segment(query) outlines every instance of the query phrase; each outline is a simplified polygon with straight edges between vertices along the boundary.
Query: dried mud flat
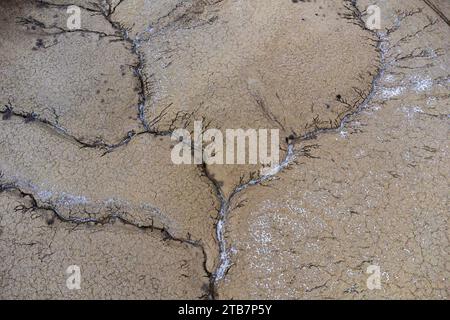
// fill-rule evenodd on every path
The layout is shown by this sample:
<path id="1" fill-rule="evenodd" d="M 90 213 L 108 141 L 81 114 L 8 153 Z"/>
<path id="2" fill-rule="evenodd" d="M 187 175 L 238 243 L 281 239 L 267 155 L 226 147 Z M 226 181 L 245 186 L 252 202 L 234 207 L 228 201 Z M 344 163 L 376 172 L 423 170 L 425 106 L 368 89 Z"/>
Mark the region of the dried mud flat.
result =
<path id="1" fill-rule="evenodd" d="M 449 124 L 450 104 L 449 7 L 445 1 L 342 1 L 251 1 L 213 0 L 5 1 L 0 3 L 0 258 L 0 297 L 4 299 L 25 298 L 221 299 L 264 298 L 310 299 L 425 298 L 449 299 Z M 256 166 L 178 166 L 171 162 L 171 133 L 178 128 L 192 129 L 194 120 L 202 120 L 213 128 L 280 128 L 284 161 L 272 175 L 255 177 Z M 382 29 L 375 33 L 365 28 L 366 8 L 375 3 L 382 11 Z M 66 29 L 67 5 L 81 7 L 81 30 Z M 68 290 L 66 268 L 71 265 L 81 266 L 81 290 Z M 368 290 L 366 268 L 377 264 L 381 271 L 381 290 Z"/>

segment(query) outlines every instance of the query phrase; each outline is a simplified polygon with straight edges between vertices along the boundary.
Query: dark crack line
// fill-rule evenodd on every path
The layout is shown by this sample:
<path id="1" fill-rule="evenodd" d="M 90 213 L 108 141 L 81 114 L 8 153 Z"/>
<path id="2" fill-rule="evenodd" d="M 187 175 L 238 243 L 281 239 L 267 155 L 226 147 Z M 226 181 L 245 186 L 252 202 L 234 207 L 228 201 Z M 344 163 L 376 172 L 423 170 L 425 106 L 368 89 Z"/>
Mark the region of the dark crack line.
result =
<path id="1" fill-rule="evenodd" d="M 337 126 L 330 128 L 317 128 L 310 132 L 299 137 L 290 136 L 287 140 L 288 144 L 288 151 L 285 158 L 275 172 L 260 177 L 241 184 L 235 188 L 227 199 L 224 194 L 218 181 L 209 175 L 205 164 L 202 168 L 204 173 L 212 183 L 216 191 L 217 196 L 221 202 L 216 229 L 216 239 L 219 243 L 219 264 L 211 275 L 210 282 L 210 291 L 209 298 L 214 300 L 218 298 L 217 288 L 218 284 L 227 274 L 232 264 L 230 260 L 230 253 L 225 238 L 225 227 L 230 209 L 230 203 L 240 192 L 252 186 L 259 185 L 276 177 L 278 173 L 289 167 L 289 165 L 295 162 L 295 157 L 294 146 L 298 143 L 316 138 L 318 134 L 331 132 L 335 132 L 346 124 L 355 115 L 364 110 L 375 94 L 377 88 L 377 84 L 384 73 L 386 67 L 384 53 L 382 48 L 384 40 L 381 34 L 367 29 L 363 20 L 363 16 L 358 8 L 355 0 L 348 0 L 352 7 L 348 8 L 352 11 L 351 19 L 356 20 L 355 24 L 375 34 L 377 38 L 377 44 L 376 48 L 380 55 L 380 61 L 381 67 L 379 67 L 372 81 L 370 91 L 353 111 L 345 114 Z M 310 157 L 308 150 L 305 150 L 305 156 Z"/>
<path id="2" fill-rule="evenodd" d="M 189 238 L 184 238 L 176 237 L 169 232 L 167 228 L 163 227 L 157 227 L 153 225 L 153 218 L 151 224 L 138 224 L 127 219 L 122 215 L 127 213 L 126 212 L 118 213 L 120 212 L 113 213 L 101 219 L 91 218 L 87 218 L 67 217 L 60 213 L 58 210 L 48 203 L 40 204 L 36 198 L 32 193 L 26 192 L 13 183 L 4 183 L 0 181 L 0 194 L 6 192 L 18 192 L 22 198 L 30 200 L 32 206 L 19 205 L 15 207 L 15 211 L 24 213 L 31 212 L 38 210 L 50 211 L 58 220 L 64 223 L 69 223 L 77 225 L 75 226 L 93 223 L 103 226 L 107 224 L 112 225 L 115 221 L 119 221 L 125 225 L 132 226 L 141 230 L 150 232 L 159 231 L 162 237 L 163 241 L 172 241 L 189 245 L 201 250 L 203 255 L 203 263 L 202 263 L 205 274 L 209 277 L 211 277 L 211 273 L 207 270 L 207 254 L 204 246 L 201 242 L 201 240 L 193 240 Z M 0 171 L 0 179 L 4 176 Z"/>
<path id="3" fill-rule="evenodd" d="M 33 25 L 43 30 L 48 35 L 54 34 L 58 35 L 66 33 L 90 33 L 97 34 L 101 37 L 116 37 L 112 41 L 122 41 L 129 44 L 131 53 L 136 57 L 138 61 L 136 65 L 131 65 L 134 74 L 138 80 L 139 86 L 137 112 L 138 118 L 144 130 L 137 131 L 130 131 L 117 143 L 107 143 L 101 139 L 93 140 L 79 138 L 69 133 L 67 129 L 46 119 L 41 118 L 38 114 L 33 112 L 25 113 L 13 111 L 13 107 L 10 101 L 6 106 L 5 104 L 5 109 L 0 111 L 3 116 L 3 120 L 6 120 L 13 116 L 24 118 L 26 122 L 30 122 L 35 121 L 46 125 L 75 142 L 82 148 L 88 148 L 101 149 L 104 151 L 102 156 L 107 154 L 122 146 L 127 145 L 134 137 L 147 133 L 156 136 L 170 136 L 175 129 L 173 125 L 179 118 L 186 118 L 186 115 L 182 115 L 179 111 L 168 130 L 160 130 L 156 128 L 156 124 L 162 120 L 166 113 L 157 116 L 149 122 L 145 118 L 145 107 L 148 96 L 147 89 L 150 85 L 149 81 L 143 71 L 145 62 L 144 56 L 139 50 L 139 46 L 141 41 L 138 36 L 134 39 L 129 36 L 129 29 L 125 28 L 121 23 L 113 20 L 112 16 L 115 12 L 117 8 L 125 0 L 120 0 L 114 7 L 111 1 L 107 0 L 103 6 L 96 3 L 91 3 L 97 9 L 76 5 L 86 11 L 100 15 L 106 20 L 117 33 L 113 35 L 94 30 L 81 29 L 79 30 L 69 30 L 59 27 L 49 27 L 40 21 L 33 18 L 18 18 L 18 23 L 26 25 Z M 41 6 L 63 8 L 67 8 L 73 4 L 57 4 L 41 0 L 28 0 Z M 54 29 L 58 31 L 50 32 L 45 31 Z"/>
<path id="4" fill-rule="evenodd" d="M 288 154 L 279 170 L 282 171 L 295 161 L 295 155 L 293 149 L 298 143 L 304 142 L 309 140 L 316 139 L 319 134 L 336 133 L 346 125 L 357 115 L 366 108 L 373 99 L 379 87 L 378 84 L 388 67 L 392 65 L 397 60 L 388 61 L 386 54 L 388 50 L 386 47 L 389 43 L 387 37 L 398 29 L 402 20 L 417 13 L 422 13 L 421 9 L 400 14 L 398 24 L 384 33 L 371 31 L 366 28 L 363 19 L 363 15 L 357 7 L 357 0 L 347 0 L 354 8 L 352 18 L 362 20 L 355 24 L 375 34 L 377 38 L 376 44 L 376 48 L 380 55 L 380 66 L 377 71 L 372 80 L 370 92 L 365 97 L 361 92 L 357 92 L 363 100 L 356 103 L 357 107 L 351 112 L 346 112 L 342 119 L 338 123 L 338 125 L 328 128 L 318 128 L 299 137 L 290 136 L 287 140 L 289 144 L 289 150 L 292 150 L 292 154 Z M 215 186 L 222 204 L 219 215 L 220 222 L 216 226 L 224 228 L 230 208 L 230 203 L 235 196 L 240 192 L 252 186 L 261 184 L 261 183 L 276 177 L 276 172 L 275 174 L 252 180 L 235 188 L 229 198 L 225 199 L 220 186 L 216 180 L 212 177 L 208 177 Z M 222 229 L 222 235 L 217 237 L 224 242 L 219 245 L 220 253 L 221 263 L 212 274 L 210 288 L 210 299 L 217 299 L 217 287 L 218 283 L 227 273 L 232 264 L 229 260 L 229 255 L 227 245 L 224 236 L 224 232 Z M 303 156 L 310 158 L 315 158 L 309 154 L 311 150 L 317 147 L 317 145 L 306 146 Z M 324 284 L 309 290 L 310 291 L 316 290 L 327 285 L 326 281 Z M 341 96 L 338 101 L 350 106 Z M 424 29 L 431 27 L 435 22 L 431 21 Z M 441 117 L 438 115 L 431 115 L 434 117 Z"/>
<path id="5" fill-rule="evenodd" d="M 48 26 L 40 21 L 35 19 L 31 17 L 26 18 L 24 17 L 17 17 L 17 23 L 26 26 L 34 26 L 40 29 L 47 35 L 54 35 L 56 36 L 68 33 L 89 33 L 98 35 L 101 38 L 111 37 L 120 38 L 120 36 L 112 34 L 108 34 L 104 32 L 95 30 L 85 29 L 76 29 L 72 30 L 63 28 L 58 26 Z"/>
<path id="6" fill-rule="evenodd" d="M 422 0 L 437 14 L 449 27 L 450 25 L 450 21 L 444 13 L 433 3 L 429 0 Z"/>
<path id="7" fill-rule="evenodd" d="M 68 6 L 75 5 L 75 4 L 59 4 L 53 3 L 43 0 L 28 0 L 29 2 L 39 4 L 37 5 L 51 7 L 63 8 L 67 8 Z M 86 11 L 99 14 L 102 13 L 98 10 L 96 10 L 82 5 L 76 4 L 77 8 L 78 7 Z"/>
<path id="8" fill-rule="evenodd" d="M 220 265 L 225 258 L 226 260 L 227 251 L 226 244 L 223 237 L 223 233 L 220 231 L 225 221 L 225 216 L 227 215 L 229 206 L 229 200 L 227 200 L 219 183 L 214 177 L 210 175 L 205 163 L 199 166 L 199 167 L 203 175 L 209 180 L 212 185 L 215 192 L 216 196 L 220 203 L 220 208 L 218 214 L 217 221 L 215 226 L 216 232 L 216 241 L 219 248 L 219 265 L 214 272 L 210 274 L 209 288 L 209 292 L 207 298 L 214 301 L 217 297 L 217 292 L 216 288 L 218 275 L 218 270 Z"/>
<path id="9" fill-rule="evenodd" d="M 135 136 L 138 134 L 133 131 L 128 132 L 126 136 L 117 144 L 108 144 L 101 140 L 97 140 L 93 142 L 86 141 L 70 134 L 67 129 L 59 125 L 39 116 L 39 114 L 32 112 L 28 113 L 15 111 L 13 106 L 10 101 L 7 105 L 5 105 L 3 110 L 0 110 L 0 114 L 2 114 L 2 120 L 5 121 L 9 120 L 13 117 L 17 117 L 23 119 L 25 123 L 29 123 L 36 122 L 51 128 L 60 134 L 78 144 L 82 148 L 98 148 L 107 150 L 103 155 L 109 152 L 114 149 L 126 144 Z"/>
<path id="10" fill-rule="evenodd" d="M 234 197 L 243 190 L 251 186 L 258 185 L 275 177 L 276 174 L 286 168 L 293 161 L 294 155 L 294 147 L 297 143 L 302 142 L 316 138 L 318 134 L 324 133 L 335 132 L 349 122 L 351 118 L 362 111 L 373 98 L 379 80 L 385 71 L 384 56 L 382 47 L 385 40 L 382 35 L 377 33 L 377 49 L 381 56 L 381 65 L 373 79 L 370 92 L 364 97 L 363 101 L 359 103 L 358 107 L 351 112 L 347 112 L 340 121 L 338 125 L 331 128 L 318 128 L 299 137 L 289 137 L 289 151 L 278 172 L 255 179 L 237 186 L 228 198 L 225 197 L 220 185 L 208 172 L 206 165 L 201 166 L 201 170 L 212 184 L 220 204 L 216 227 L 216 235 L 219 246 L 219 264 L 213 273 L 209 273 L 206 269 L 206 253 L 203 246 L 189 240 L 175 238 L 168 234 L 170 240 L 191 244 L 202 248 L 205 257 L 204 268 L 210 278 L 209 294 L 208 299 L 217 299 L 217 287 L 218 283 L 227 273 L 230 266 L 228 248 L 224 238 L 225 226 L 230 208 L 230 204 Z M 105 11 L 101 11 L 105 17 L 115 29 L 121 31 L 123 35 L 123 40 L 132 44 L 133 53 L 138 55 L 139 63 L 135 68 L 141 83 L 142 93 L 141 102 L 144 103 L 139 105 L 139 116 L 146 130 L 135 134 L 134 136 L 145 133 L 155 133 L 150 130 L 149 125 L 145 123 L 144 106 L 146 101 L 145 92 L 145 80 L 142 74 L 143 57 L 138 52 L 138 42 L 128 37 L 128 31 L 117 23 L 112 21 L 110 17 L 112 13 L 110 8 L 110 13 L 105 15 Z M 94 220 L 86 221 L 75 221 L 62 216 L 52 207 L 38 206 L 36 199 L 32 195 L 23 192 L 14 186 L 0 185 L 0 192 L 11 189 L 19 191 L 23 197 L 29 197 L 33 204 L 32 209 L 42 209 L 52 211 L 57 217 L 63 221 L 78 224 L 88 222 L 105 223 L 110 222 L 114 218 L 118 219 L 126 223 L 140 228 L 153 230 L 153 226 L 139 226 L 119 216 L 110 216 L 106 218 L 108 220 L 98 221 Z M 362 14 L 356 6 L 356 0 L 347 0 L 351 5 L 350 9 L 353 12 L 346 17 L 365 30 L 365 24 L 362 18 Z M 387 35 L 395 30 L 388 30 Z M 160 229 L 161 233 L 166 230 Z"/>
<path id="11" fill-rule="evenodd" d="M 14 111 L 14 108 L 10 101 L 0 112 L 3 121 L 7 121 L 14 117 L 17 117 L 23 119 L 25 123 L 38 123 L 49 127 L 66 138 L 76 143 L 80 148 L 97 149 L 103 150 L 102 157 L 120 147 L 128 144 L 135 137 L 145 134 L 151 134 L 155 136 L 165 137 L 172 136 L 173 129 L 165 131 L 160 131 L 152 129 L 138 132 L 130 131 L 116 144 L 108 144 L 102 140 L 90 141 L 81 139 L 69 133 L 68 130 L 57 123 L 54 123 L 44 118 L 41 118 L 38 113 L 31 112 L 27 113 Z"/>

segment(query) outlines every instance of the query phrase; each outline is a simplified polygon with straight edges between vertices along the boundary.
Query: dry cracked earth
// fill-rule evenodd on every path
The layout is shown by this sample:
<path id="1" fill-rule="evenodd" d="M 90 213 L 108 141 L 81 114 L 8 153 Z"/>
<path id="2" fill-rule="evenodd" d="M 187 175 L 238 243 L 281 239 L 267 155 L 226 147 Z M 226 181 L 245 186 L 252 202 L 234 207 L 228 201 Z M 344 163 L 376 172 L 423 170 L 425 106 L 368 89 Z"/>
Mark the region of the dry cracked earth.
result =
<path id="1" fill-rule="evenodd" d="M 0 299 L 13 299 L 449 299 L 450 287 L 449 225 L 450 137 L 450 3 L 446 0 L 312 0 L 308 1 L 190 0 L 2 0 L 0 8 Z M 171 161 L 172 133 L 179 128 L 191 130 L 198 119 L 211 128 L 280 129 L 281 165 L 263 176 L 256 165 L 176 165 Z M 366 27 L 368 5 L 377 5 L 381 11 L 381 29 L 372 31 Z M 73 264 L 81 268 L 81 290 L 69 290 L 66 269 Z M 68 29 L 69 5 L 80 7 L 81 29 Z M 377 289 L 367 286 L 369 266 L 379 266 L 381 278 Z"/>

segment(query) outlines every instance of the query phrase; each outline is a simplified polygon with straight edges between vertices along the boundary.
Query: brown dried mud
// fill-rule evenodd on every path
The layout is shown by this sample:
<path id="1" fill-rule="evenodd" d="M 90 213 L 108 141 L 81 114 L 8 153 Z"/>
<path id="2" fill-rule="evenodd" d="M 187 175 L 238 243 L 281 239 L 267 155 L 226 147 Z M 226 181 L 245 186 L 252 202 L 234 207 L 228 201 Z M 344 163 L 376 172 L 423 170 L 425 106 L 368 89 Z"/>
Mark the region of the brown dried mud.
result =
<path id="1" fill-rule="evenodd" d="M 349 122 L 338 130 L 321 134 L 315 139 L 296 144 L 296 162 L 270 182 L 244 190 L 231 201 L 226 237 L 231 258 L 231 267 L 219 287 L 219 297 L 223 298 L 348 299 L 401 298 L 449 299 L 449 200 L 448 196 L 450 171 L 449 164 L 449 49 L 447 40 L 450 35 L 449 27 L 420 1 L 391 1 L 380 8 L 385 12 L 392 12 L 392 23 L 387 23 L 380 35 L 383 54 L 383 71 L 375 84 L 373 96 Z M 367 268 L 372 265 L 379 266 L 381 273 L 381 289 L 369 290 Z"/>
<path id="2" fill-rule="evenodd" d="M 190 245 L 171 241 L 165 241 L 156 232 L 136 230 L 135 226 L 127 226 L 120 223 L 90 226 L 86 225 L 72 225 L 56 220 L 48 224 L 53 219 L 50 213 L 45 210 L 29 211 L 17 211 L 17 205 L 32 205 L 16 192 L 0 195 L 0 209 L 2 213 L 0 222 L 2 263 L 0 268 L 1 278 L 0 298 L 5 299 L 118 299 L 130 298 L 151 299 L 198 299 L 205 295 L 209 280 L 205 275 L 202 263 L 203 255 L 201 250 Z M 67 278 L 66 267 L 77 264 L 81 269 L 81 290 L 69 290 L 66 285 Z"/>
<path id="3" fill-rule="evenodd" d="M 201 119 L 212 128 L 225 129 L 241 128 L 245 130 L 262 128 L 279 129 L 281 142 L 288 136 L 300 136 L 316 129 L 337 126 L 342 118 L 364 100 L 370 89 L 371 80 L 377 72 L 379 54 L 375 51 L 376 37 L 370 32 L 350 23 L 340 16 L 349 12 L 348 3 L 341 1 L 322 1 L 311 3 L 274 2 L 269 0 L 259 1 L 209 1 L 189 1 L 179 1 L 173 9 L 158 19 L 149 21 L 149 25 L 140 27 L 138 31 L 145 40 L 139 48 L 146 58 L 144 72 L 147 77 L 150 95 L 145 107 L 145 116 L 148 122 L 160 114 L 165 115 L 157 125 L 159 130 L 184 127 L 191 128 L 192 119 Z M 234 187 L 238 185 L 242 176 L 248 181 L 248 172 L 260 170 L 258 166 L 213 165 L 208 167 L 209 173 L 221 184 L 225 194 L 229 195 Z M 147 12 L 155 12 L 153 7 L 144 7 L 144 11 L 139 10 L 138 17 Z M 116 11 L 117 16 L 122 12 L 128 18 L 128 11 L 125 5 Z M 129 16 L 130 21 L 136 21 L 136 16 Z M 132 7 L 134 1 L 128 1 L 128 5 Z M 156 1 L 153 5 L 158 7 L 160 2 Z"/>
<path id="4" fill-rule="evenodd" d="M 100 1 L 68 0 L 32 1 L 3 1 L 0 5 L 0 104 L 0 251 L 3 262 L 0 272 L 0 297 L 9 298 L 278 298 L 448 298 L 448 242 L 449 28 L 424 1 L 378 1 L 383 13 L 383 30 L 378 35 L 364 28 L 362 12 L 370 3 L 335 0 L 306 2 L 173 0 L 167 1 L 124 0 Z M 276 175 L 248 182 L 260 168 L 248 165 L 180 166 L 171 163 L 171 132 L 179 127 L 191 129 L 194 120 L 202 120 L 211 128 L 280 129 L 282 157 L 289 157 Z M 66 30 L 67 6 L 72 3 L 81 7 L 82 29 L 72 32 Z M 366 266 L 379 265 L 382 271 L 382 290 L 366 289 Z M 66 288 L 66 267 L 79 264 L 82 275 L 81 291 Z M 445 12 L 446 5 L 436 0 L 436 5 Z"/>

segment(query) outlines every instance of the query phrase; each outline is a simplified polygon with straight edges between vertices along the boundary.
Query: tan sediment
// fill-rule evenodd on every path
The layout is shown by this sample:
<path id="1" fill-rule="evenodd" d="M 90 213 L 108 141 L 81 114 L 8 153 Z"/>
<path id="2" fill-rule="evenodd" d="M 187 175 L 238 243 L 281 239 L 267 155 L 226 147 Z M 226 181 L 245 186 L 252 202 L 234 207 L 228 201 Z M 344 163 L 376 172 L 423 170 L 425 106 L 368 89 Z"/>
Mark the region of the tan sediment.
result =
<path id="1" fill-rule="evenodd" d="M 384 54 L 384 70 L 374 89 L 374 95 L 361 112 L 339 131 L 320 134 L 317 139 L 297 143 L 295 147 L 297 161 L 275 179 L 260 186 L 245 189 L 232 200 L 226 238 L 231 255 L 231 267 L 226 277 L 219 285 L 218 296 L 222 298 L 293 298 L 300 299 L 325 298 L 340 299 L 385 298 L 428 298 L 447 299 L 449 272 L 448 234 L 449 128 L 448 41 L 449 27 L 420 1 L 391 1 L 380 5 L 385 17 L 393 21 L 385 24 L 381 35 Z M 365 272 L 370 265 L 379 266 L 381 271 L 381 290 L 369 290 L 366 284 L 369 275 Z M 359 3 L 362 9 L 368 3 Z"/>
<path id="2" fill-rule="evenodd" d="M 437 15 L 446 23 L 450 26 L 450 4 L 448 1 L 442 0 L 424 0 L 425 3 L 433 10 L 434 10 Z"/>
<path id="3" fill-rule="evenodd" d="M 14 2 L 2 2 L 2 22 L 11 32 L 2 34 L 6 39 L 2 44 L 2 100 L 0 185 L 13 185 L 15 190 L 33 197 L 33 210 L 45 209 L 70 228 L 72 224 L 94 224 L 96 229 L 116 230 L 109 225 L 115 222 L 124 223 L 137 233 L 144 229 L 153 234 L 144 238 L 156 244 L 149 244 L 150 251 L 167 251 L 167 255 L 175 255 L 164 260 L 162 253 L 144 254 L 143 263 L 163 266 L 174 263 L 173 279 L 160 288 L 170 293 L 153 293 L 146 291 L 129 296 L 124 291 L 114 290 L 114 284 L 107 290 L 90 295 L 87 291 L 79 293 L 76 297 L 116 297 L 137 298 L 145 296 L 151 298 L 199 297 L 207 294 L 208 275 L 214 268 L 217 249 L 214 237 L 214 222 L 219 206 L 213 187 L 200 168 L 193 166 L 175 166 L 170 159 L 172 143 L 166 133 L 146 133 L 139 118 L 138 105 L 144 99 L 138 71 L 141 57 L 134 51 L 134 42 L 126 37 L 125 31 L 111 20 L 108 11 L 93 12 L 89 7 L 83 6 L 82 30 L 70 33 L 65 29 L 66 7 L 57 2 L 43 4 L 38 0 L 34 4 L 24 1 L 18 5 Z M 176 261 L 184 255 L 199 258 L 193 272 L 193 279 L 203 278 L 196 289 L 188 287 L 176 294 L 166 288 L 179 288 L 183 286 L 174 269 L 181 268 Z M 91 250 L 83 252 L 85 259 L 107 270 L 111 265 L 99 252 L 99 246 L 93 246 Z M 31 264 L 32 255 L 22 260 L 21 268 L 38 271 L 47 266 Z M 117 253 L 123 260 L 138 255 L 143 246 L 128 254 L 125 249 Z M 29 278 L 15 291 L 5 291 L 4 297 L 13 296 L 34 279 Z M 59 289 L 52 286 L 40 297 L 59 296 Z M 65 255 L 76 254 L 77 246 L 68 246 Z M 98 278 L 92 278 L 91 286 L 103 287 Z M 4 287 L 14 287 L 14 282 L 5 278 Z M 6 241 L 0 252 L 9 255 Z M 171 252 L 170 246 L 178 244 L 183 247 Z M 125 235 L 111 239 L 116 242 L 124 241 Z M 79 234 L 92 232 L 87 226 Z M 39 289 L 29 297 L 39 297 Z M 128 281 L 128 274 L 117 281 Z M 57 14 L 62 20 L 53 24 Z M 4 210 L 1 214 L 6 216 L 12 213 Z M 16 237 L 4 232 L 4 237 Z M 136 260 L 129 266 L 136 265 L 140 263 Z M 107 250 L 115 248 L 112 243 Z M 55 266 L 62 270 L 63 264 Z"/>
<path id="4" fill-rule="evenodd" d="M 132 140 L 127 146 L 105 155 L 95 149 L 82 149 L 37 122 L 25 123 L 20 118 L 14 117 L 2 123 L 2 143 L 0 147 L 2 158 L 0 169 L 4 176 L 1 182 L 12 182 L 25 192 L 33 194 L 39 204 L 48 205 L 66 218 L 84 221 L 91 219 L 102 220 L 118 215 L 138 225 L 152 226 L 164 229 L 172 236 L 176 238 L 202 242 L 211 260 L 208 264 L 210 271 L 214 265 L 215 247 L 213 224 L 218 204 L 214 191 L 200 170 L 194 166 L 178 166 L 171 163 L 170 159 L 171 143 L 169 137 L 156 137 L 149 135 L 141 135 Z"/>
<path id="5" fill-rule="evenodd" d="M 31 206 L 30 202 L 15 191 L 0 193 L 0 208 L 1 212 L 0 227 L 1 248 L 0 253 L 2 261 L 0 268 L 1 277 L 0 284 L 0 298 L 5 299 L 172 299 L 199 299 L 207 293 L 208 279 L 202 266 L 203 254 L 201 250 L 190 245 L 171 241 L 165 241 L 155 232 L 138 230 L 133 226 L 126 226 L 119 222 L 105 225 L 79 225 L 63 223 L 57 219 L 53 220 L 52 213 L 45 210 L 27 211 L 18 211 L 17 205 Z M 80 266 L 81 280 L 80 290 L 69 290 L 65 283 L 69 276 L 66 272 L 67 268 L 74 265 Z"/>
<path id="6" fill-rule="evenodd" d="M 115 14 L 124 13 L 123 23 L 129 26 L 145 13 L 152 18 L 144 25 L 139 24 L 131 29 L 144 39 L 139 49 L 146 57 L 144 72 L 148 81 L 151 94 L 145 108 L 145 115 L 148 121 L 163 112 L 164 117 L 157 125 L 158 130 L 185 127 L 192 128 L 192 121 L 203 119 L 204 124 L 221 130 L 238 128 L 247 129 L 279 129 L 282 146 L 289 135 L 299 136 L 318 127 L 325 128 L 336 126 L 342 117 L 364 99 L 370 89 L 371 78 L 376 74 L 378 55 L 375 49 L 376 39 L 373 34 L 351 23 L 341 16 L 350 12 L 343 1 L 319 1 L 312 3 L 275 2 L 267 0 L 255 2 L 212 1 L 209 5 L 204 1 L 178 1 L 169 12 L 154 9 L 160 7 L 160 2 L 156 1 L 149 6 L 141 6 L 142 1 L 128 1 L 126 6 L 120 6 Z M 220 183 L 227 196 L 239 182 L 242 175 L 248 181 L 249 172 L 258 172 L 261 166 L 208 165 L 209 173 Z M 158 18 L 154 17 L 155 12 L 161 12 Z M 134 13 L 129 7 L 137 8 Z"/>
<path id="7" fill-rule="evenodd" d="M 54 1 L 47 5 L 12 6 L 12 1 L 3 2 L 1 23 L 10 29 L 4 36 L 11 49 L 2 46 L 2 104 L 4 121 L 0 121 L 0 197 L 1 205 L 0 254 L 7 260 L 1 273 L 3 298 L 206 298 L 296 298 L 447 297 L 445 285 L 448 274 L 446 195 L 445 134 L 448 130 L 448 84 L 448 56 L 443 55 L 448 30 L 426 16 L 434 17 L 431 10 L 416 13 L 418 1 L 389 3 L 389 27 L 395 26 L 387 37 L 384 67 L 396 69 L 375 88 L 371 85 L 380 65 L 376 36 L 362 27 L 358 15 L 368 3 L 361 3 L 357 12 L 350 1 L 318 1 L 313 3 L 206 1 L 112 1 L 109 9 L 87 1 Z M 170 131 L 180 127 L 192 128 L 192 121 L 202 119 L 213 128 L 281 128 L 282 156 L 286 156 L 285 136 L 297 141 L 290 171 L 278 172 L 279 181 L 253 180 L 251 188 L 241 184 L 231 201 L 227 201 L 234 188 L 260 169 L 256 166 L 174 166 L 170 159 Z M 64 27 L 63 15 L 67 4 L 82 5 L 83 31 L 54 36 L 42 34 L 54 22 Z M 339 126 L 342 119 L 367 100 L 370 89 L 376 89 L 366 109 L 338 133 L 321 132 L 318 139 L 302 143 L 305 134 Z M 383 291 L 365 291 L 365 266 L 380 263 L 383 273 Z M 69 292 L 65 284 L 67 266 L 81 264 L 84 290 Z M 23 13 L 45 22 L 45 30 L 32 30 L 32 24 L 14 25 L 14 15 Z M 50 73 L 60 81 L 70 73 L 74 83 L 66 87 L 64 81 L 45 83 Z M 52 46 L 27 53 L 41 38 Z M 437 64 L 430 74 L 409 74 L 410 67 L 426 70 Z M 406 105 L 397 105 L 399 96 Z M 402 17 L 396 9 L 409 13 Z M 55 72 L 53 62 L 62 67 Z M 74 58 L 67 65 L 66 56 Z"/>
<path id="8" fill-rule="evenodd" d="M 137 108 L 139 84 L 130 66 L 137 64 L 137 59 L 129 50 L 129 44 L 122 41 L 111 42 L 116 32 L 107 21 L 99 15 L 93 15 L 88 11 L 82 10 L 83 29 L 96 32 L 82 32 L 62 33 L 58 28 L 67 29 L 66 22 L 68 15 L 65 7 L 43 7 L 32 1 L 3 1 L 0 16 L 2 22 L 0 67 L 3 75 L 0 80 L 1 87 L 0 100 L 3 104 L 10 102 L 15 112 L 23 114 L 35 113 L 40 118 L 50 122 L 85 143 L 103 142 L 109 144 L 119 143 L 128 132 L 140 130 L 140 123 L 136 120 L 138 116 Z M 30 17 L 37 20 L 45 26 L 41 29 L 26 21 Z"/>

